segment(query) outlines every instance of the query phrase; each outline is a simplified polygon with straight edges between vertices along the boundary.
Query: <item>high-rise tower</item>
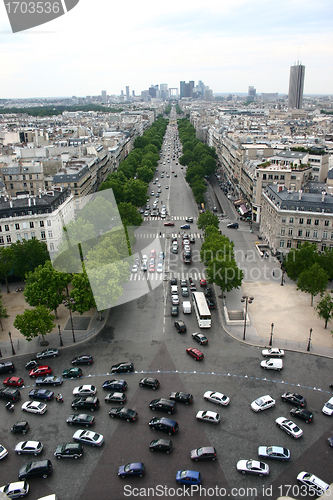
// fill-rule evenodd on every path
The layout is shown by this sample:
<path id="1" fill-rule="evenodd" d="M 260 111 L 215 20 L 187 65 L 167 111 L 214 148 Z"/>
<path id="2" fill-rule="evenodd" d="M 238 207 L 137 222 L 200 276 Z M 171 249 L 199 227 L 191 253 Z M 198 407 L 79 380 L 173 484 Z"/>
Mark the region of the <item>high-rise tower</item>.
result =
<path id="1" fill-rule="evenodd" d="M 305 67 L 298 62 L 298 64 L 290 67 L 289 93 L 288 98 L 288 107 L 291 109 L 302 109 L 303 94 L 305 71 Z"/>

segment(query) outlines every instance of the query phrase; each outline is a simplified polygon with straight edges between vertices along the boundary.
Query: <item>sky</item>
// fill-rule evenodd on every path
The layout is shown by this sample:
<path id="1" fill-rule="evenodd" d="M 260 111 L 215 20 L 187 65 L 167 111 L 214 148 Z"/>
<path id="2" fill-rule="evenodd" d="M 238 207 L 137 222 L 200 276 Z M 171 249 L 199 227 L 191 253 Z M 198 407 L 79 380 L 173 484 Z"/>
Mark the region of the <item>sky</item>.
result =
<path id="1" fill-rule="evenodd" d="M 4 2 L 0 3 L 0 98 L 19 98 L 99 95 L 102 90 L 118 95 L 127 86 L 138 95 L 152 84 L 167 83 L 169 87 L 179 87 L 179 81 L 201 80 L 216 93 L 247 93 L 249 85 L 254 86 L 258 93 L 269 92 L 288 93 L 290 66 L 300 61 L 305 67 L 304 94 L 333 94 L 333 0 L 211 0 L 206 4 L 201 0 L 170 0 L 163 2 L 148 0 L 122 2 L 109 0 L 79 0 L 78 4 L 64 15 L 45 24 L 17 33 L 12 33 Z"/>

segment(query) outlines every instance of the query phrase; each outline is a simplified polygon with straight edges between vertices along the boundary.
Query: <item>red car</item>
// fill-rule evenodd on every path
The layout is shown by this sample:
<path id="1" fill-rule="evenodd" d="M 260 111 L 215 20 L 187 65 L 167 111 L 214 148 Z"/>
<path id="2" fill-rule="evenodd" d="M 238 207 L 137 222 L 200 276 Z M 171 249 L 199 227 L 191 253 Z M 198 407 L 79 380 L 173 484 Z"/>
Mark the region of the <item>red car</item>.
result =
<path id="1" fill-rule="evenodd" d="M 152 257 L 156 257 L 156 250 L 154 249 L 153 248 L 150 252 L 150 256 Z"/>
<path id="2" fill-rule="evenodd" d="M 175 225 L 174 222 L 166 222 L 165 221 L 164 226 L 174 226 Z"/>
<path id="3" fill-rule="evenodd" d="M 200 279 L 200 283 L 199 281 L 201 287 L 206 287 L 207 285 L 206 279 Z"/>
<path id="4" fill-rule="evenodd" d="M 203 360 L 204 358 L 204 354 L 196 348 L 187 348 L 186 350 L 187 354 L 188 354 L 194 358 L 198 361 L 199 360 Z"/>
<path id="5" fill-rule="evenodd" d="M 38 366 L 30 371 L 29 374 L 30 377 L 37 377 L 45 375 L 49 375 L 52 374 L 52 369 L 48 366 Z"/>
<path id="6" fill-rule="evenodd" d="M 3 382 L 3 385 L 11 387 L 21 387 L 24 385 L 24 381 L 22 378 L 16 377 L 12 376 L 14 377 L 10 377 L 6 378 Z"/>

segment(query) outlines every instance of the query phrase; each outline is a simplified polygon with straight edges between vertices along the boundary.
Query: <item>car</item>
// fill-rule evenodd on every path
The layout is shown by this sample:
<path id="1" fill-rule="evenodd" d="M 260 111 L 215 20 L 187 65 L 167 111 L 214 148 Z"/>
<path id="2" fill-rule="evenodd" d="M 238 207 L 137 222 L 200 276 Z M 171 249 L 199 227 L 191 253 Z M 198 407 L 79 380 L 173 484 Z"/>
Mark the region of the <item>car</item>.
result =
<path id="1" fill-rule="evenodd" d="M 127 399 L 125 394 L 122 392 L 111 392 L 104 398 L 107 403 L 111 402 L 114 403 L 124 404 L 126 400 Z"/>
<path id="2" fill-rule="evenodd" d="M 35 367 L 39 366 L 38 363 L 39 362 L 35 359 L 33 359 L 29 361 L 25 364 L 25 369 L 30 370 Z"/>
<path id="3" fill-rule="evenodd" d="M 81 355 L 76 357 L 70 362 L 74 365 L 91 365 L 93 362 L 93 357 L 90 355 Z"/>
<path id="4" fill-rule="evenodd" d="M 181 320 L 179 320 L 174 322 L 174 326 L 175 326 L 179 334 L 180 333 L 186 333 L 187 330 L 185 322 Z"/>
<path id="5" fill-rule="evenodd" d="M 269 358 L 278 357 L 276 358 L 284 357 L 285 352 L 284 351 L 284 350 L 277 348 L 269 348 L 271 349 L 266 349 L 262 350 L 262 355 L 265 357 L 271 357 Z"/>
<path id="6" fill-rule="evenodd" d="M 299 484 L 304 485 L 308 488 L 311 493 L 310 497 L 314 495 L 313 494 L 326 496 L 326 492 L 329 497 L 329 491 L 330 485 L 326 483 L 319 478 L 313 474 L 309 473 L 305 471 L 301 471 L 297 476 L 297 480 Z"/>
<path id="7" fill-rule="evenodd" d="M 0 444 L 0 460 L 1 460 L 7 456 L 8 455 L 8 451 L 4 446 Z"/>
<path id="8" fill-rule="evenodd" d="M 188 354 L 193 357 L 196 361 L 199 361 L 204 359 L 204 354 L 200 351 L 198 349 L 194 348 L 191 347 L 186 349 L 187 354 Z"/>
<path id="9" fill-rule="evenodd" d="M 174 177 L 177 177 L 177 174 L 175 174 Z"/>
<path id="10" fill-rule="evenodd" d="M 155 263 L 154 265 L 153 263 L 149 265 L 149 272 L 155 272 Z"/>
<path id="11" fill-rule="evenodd" d="M 193 339 L 197 341 L 200 345 L 207 345 L 209 342 L 208 338 L 203 334 L 201 333 L 193 333 L 192 336 Z"/>
<path id="12" fill-rule="evenodd" d="M 288 419 L 283 417 L 278 417 L 275 421 L 277 426 L 283 430 L 289 435 L 295 438 L 296 439 L 300 438 L 302 436 L 303 432 L 295 423 Z"/>
<path id="13" fill-rule="evenodd" d="M 152 196 L 156 195 L 155 194 L 155 191 L 152 190 L 150 194 Z"/>
<path id="14" fill-rule="evenodd" d="M 229 223 L 231 224 L 227 224 L 227 228 L 232 229 L 238 229 L 239 225 L 238 223 Z"/>
<path id="15" fill-rule="evenodd" d="M 122 362 L 115 365 L 111 366 L 110 373 L 129 373 L 134 371 L 134 367 L 133 363 L 129 362 Z"/>
<path id="16" fill-rule="evenodd" d="M 309 423 L 313 422 L 314 415 L 313 414 L 311 411 L 300 408 L 293 408 L 290 410 L 290 414 L 293 416 L 295 416 L 303 420 L 307 423 Z"/>
<path id="17" fill-rule="evenodd" d="M 178 470 L 176 474 L 176 479 L 177 483 L 181 484 L 190 485 L 197 485 L 201 483 L 201 476 L 200 472 L 189 470 Z"/>
<path id="18" fill-rule="evenodd" d="M 179 311 L 178 306 L 174 305 L 176 306 L 171 306 L 171 316 L 177 317 L 179 315 Z"/>
<path id="19" fill-rule="evenodd" d="M 47 376 L 45 377 L 38 377 L 35 382 L 36 386 L 45 385 L 59 386 L 60 385 L 64 382 L 63 381 L 62 377 L 52 376 Z"/>
<path id="20" fill-rule="evenodd" d="M 159 380 L 155 378 L 148 377 L 146 378 L 142 378 L 139 382 L 139 386 L 142 387 L 147 387 L 152 389 L 155 390 L 160 386 L 160 384 Z"/>
<path id="21" fill-rule="evenodd" d="M 208 460 L 215 461 L 217 457 L 216 449 L 213 447 L 201 447 L 196 449 L 195 449 L 190 452 L 190 458 L 195 461 L 201 461 Z"/>
<path id="22" fill-rule="evenodd" d="M 180 229 L 189 229 L 190 227 L 190 225 L 188 224 L 183 224 L 185 225 L 181 225 Z"/>
<path id="23" fill-rule="evenodd" d="M 3 385 L 7 386 L 8 387 L 21 387 L 24 385 L 24 381 L 22 378 L 18 377 L 15 377 L 11 376 L 13 377 L 8 377 L 3 381 Z"/>
<path id="24" fill-rule="evenodd" d="M 177 285 L 177 278 L 171 278 L 170 283 L 171 286 L 173 286 Z"/>
<path id="25" fill-rule="evenodd" d="M 169 189 L 169 185 L 167 185 L 166 184 L 165 189 Z"/>
<path id="26" fill-rule="evenodd" d="M 195 239 L 193 235 L 191 235 L 190 238 L 189 242 L 190 240 L 190 244 L 195 244 Z"/>
<path id="27" fill-rule="evenodd" d="M 180 287 L 183 288 L 183 287 L 187 287 L 187 280 L 185 279 L 180 279 Z"/>
<path id="28" fill-rule="evenodd" d="M 288 402 L 298 407 L 305 408 L 307 404 L 306 398 L 301 395 L 296 393 L 287 392 L 283 394 L 282 393 L 281 399 L 286 402 Z"/>
<path id="29" fill-rule="evenodd" d="M 192 394 L 179 391 L 180 392 L 172 392 L 169 397 L 170 400 L 174 400 L 174 401 L 186 404 L 191 404 L 193 400 L 193 396 Z"/>
<path id="30" fill-rule="evenodd" d="M 159 253 L 159 259 L 162 260 L 164 259 L 164 252 L 162 251 L 160 252 Z"/>
<path id="31" fill-rule="evenodd" d="M 29 372 L 29 376 L 33 378 L 52 374 L 52 368 L 48 366 L 43 366 L 45 365 L 36 367 Z"/>
<path id="32" fill-rule="evenodd" d="M 75 441 L 90 445 L 96 447 L 101 447 L 104 441 L 104 436 L 101 434 L 92 431 L 88 431 L 80 429 L 73 434 L 73 438 Z"/>
<path id="33" fill-rule="evenodd" d="M 0 491 L 6 494 L 7 497 L 11 499 L 15 499 L 23 497 L 27 495 L 29 491 L 29 484 L 25 481 L 17 481 L 19 482 L 15 482 L 9 483 L 1 487 L 0 486 Z"/>
<path id="34" fill-rule="evenodd" d="M 182 287 L 181 290 L 181 295 L 185 297 L 188 297 L 189 295 L 189 291 L 187 287 Z"/>
<path id="35" fill-rule="evenodd" d="M 52 399 L 54 395 L 54 392 L 47 389 L 39 388 L 37 389 L 33 389 L 29 392 L 29 396 L 31 399 L 35 399 L 44 401 L 48 401 Z"/>
<path id="36" fill-rule="evenodd" d="M 64 378 L 79 378 L 83 376 L 82 369 L 75 367 L 68 369 L 63 371 L 62 376 Z"/>
<path id="37" fill-rule="evenodd" d="M 193 217 L 187 217 L 186 216 L 185 221 L 189 223 L 193 223 Z"/>
<path id="38" fill-rule="evenodd" d="M 210 411 L 198 411 L 196 415 L 196 419 L 199 420 L 210 423 L 215 424 L 221 423 L 220 422 L 220 416 L 218 413 Z"/>
<path id="39" fill-rule="evenodd" d="M 329 436 L 331 437 L 328 437 L 327 442 L 328 440 L 328 444 L 332 447 L 333 447 L 333 436 Z"/>
<path id="40" fill-rule="evenodd" d="M 64 458 L 72 458 L 77 459 L 83 456 L 83 448 L 81 443 L 65 443 L 67 444 L 58 445 L 53 455 L 59 459 Z"/>
<path id="41" fill-rule="evenodd" d="M 112 407 L 109 412 L 109 416 L 112 418 L 117 418 L 122 419 L 128 421 L 126 422 L 136 421 L 138 417 L 138 413 L 134 410 L 128 408 L 122 407 L 121 408 L 117 407 Z"/>
<path id="42" fill-rule="evenodd" d="M 143 477 L 145 473 L 145 467 L 143 463 L 139 462 L 135 462 L 133 463 L 129 463 L 125 465 L 123 465 L 118 468 L 118 475 L 120 478 L 131 477 Z"/>
<path id="43" fill-rule="evenodd" d="M 207 305 L 209 309 L 215 309 L 216 307 L 216 305 L 213 299 L 210 298 L 206 298 Z"/>
<path id="44" fill-rule="evenodd" d="M 149 216 L 149 212 L 147 209 L 144 213 L 144 217 L 148 217 Z"/>
<path id="45" fill-rule="evenodd" d="M 206 279 L 200 279 L 199 283 L 201 287 L 205 287 L 207 286 L 207 282 Z"/>
<path id="46" fill-rule="evenodd" d="M 215 212 L 217 212 L 217 208 L 215 205 L 213 208 L 214 213 Z"/>
<path id="47" fill-rule="evenodd" d="M 141 267 L 141 271 L 142 271 L 146 272 L 147 270 L 147 264 L 146 262 L 142 262 Z"/>
<path id="48" fill-rule="evenodd" d="M 204 291 L 205 297 L 212 297 L 213 293 L 212 295 L 212 291 L 211 288 L 207 287 Z"/>
<path id="49" fill-rule="evenodd" d="M 51 474 L 53 469 L 52 464 L 50 460 L 42 460 L 38 461 L 30 462 L 19 469 L 19 479 L 24 479 L 38 476 L 42 476 L 43 478 L 47 478 Z"/>
<path id="50" fill-rule="evenodd" d="M 159 430 L 166 433 L 171 436 L 178 432 L 179 428 L 179 424 L 175 421 L 165 417 L 155 417 L 147 424 L 154 430 Z"/>
<path id="51" fill-rule="evenodd" d="M 260 365 L 263 369 L 280 371 L 283 367 L 283 363 L 281 359 L 277 359 L 269 358 L 271 359 L 261 361 Z"/>
<path id="52" fill-rule="evenodd" d="M 223 394 L 219 392 L 211 391 L 206 391 L 203 396 L 205 400 L 217 404 L 221 406 L 227 406 L 230 402 L 230 398 Z"/>
<path id="53" fill-rule="evenodd" d="M 265 458 L 269 458 L 284 461 L 286 461 L 290 459 L 290 450 L 283 447 L 275 446 L 260 446 L 258 449 L 258 453 L 259 457 Z"/>
<path id="54" fill-rule="evenodd" d="M 29 430 L 29 426 L 28 422 L 24 421 L 19 421 L 12 425 L 11 432 L 15 434 L 16 433 L 21 433 L 25 435 L 28 431 Z"/>
<path id="55" fill-rule="evenodd" d="M 32 454 L 36 456 L 42 452 L 43 448 L 43 446 L 41 442 L 37 441 L 23 441 L 21 442 L 20 442 L 16 445 L 14 450 L 18 455 L 23 454 Z"/>
<path id="56" fill-rule="evenodd" d="M 44 414 L 47 410 L 47 405 L 44 403 L 36 401 L 26 401 L 21 407 L 22 411 L 38 414 Z"/>
<path id="57" fill-rule="evenodd" d="M 158 198 L 159 198 L 160 194 L 158 193 L 156 193 L 155 197 Z"/>
<path id="58" fill-rule="evenodd" d="M 150 442 L 149 447 L 150 451 L 153 452 L 157 451 L 164 452 L 168 454 L 172 452 L 172 448 L 173 446 L 172 441 L 164 439 L 158 439 Z"/>
<path id="59" fill-rule="evenodd" d="M 237 466 L 236 466 L 238 471 L 244 474 L 246 473 L 255 474 L 261 477 L 269 474 L 269 467 L 266 463 L 251 459 L 252 460 L 241 460 L 237 462 Z"/>
<path id="60" fill-rule="evenodd" d="M 36 354 L 36 356 L 37 359 L 42 359 L 51 357 L 55 357 L 59 355 L 59 353 L 58 349 L 52 348 L 48 348 Z"/>
<path id="61" fill-rule="evenodd" d="M 191 283 L 190 286 L 190 290 L 192 291 L 196 291 L 197 289 L 197 287 L 195 283 Z"/>
<path id="62" fill-rule="evenodd" d="M 95 420 L 95 417 L 87 414 L 71 414 L 66 420 L 66 422 L 70 425 L 78 425 L 87 427 L 87 428 L 94 424 Z"/>
<path id="63" fill-rule="evenodd" d="M 128 386 L 127 382 L 124 380 L 120 380 L 114 379 L 112 380 L 108 380 L 103 383 L 103 389 L 108 390 L 121 391 L 123 392 L 127 390 Z"/>
<path id="64" fill-rule="evenodd" d="M 96 387 L 93 385 L 80 385 L 82 386 L 75 387 L 73 391 L 73 395 L 76 396 L 88 396 L 95 395 L 97 391 Z"/>
<path id="65" fill-rule="evenodd" d="M 158 273 L 162 273 L 163 271 L 163 263 L 159 262 L 157 266 L 156 272 Z"/>
<path id="66" fill-rule="evenodd" d="M 157 410 L 165 412 L 169 414 L 175 413 L 177 408 L 177 405 L 175 401 L 166 399 L 164 398 L 158 398 L 160 399 L 155 399 L 150 402 L 149 407 L 153 411 Z"/>
<path id="67" fill-rule="evenodd" d="M 324 415 L 332 416 L 333 414 L 333 397 L 331 397 L 324 405 L 322 409 L 322 413 L 326 414 Z"/>
<path id="68" fill-rule="evenodd" d="M 172 295 L 171 299 L 172 305 L 178 305 L 180 304 L 179 297 L 178 295 Z"/>
<path id="69" fill-rule="evenodd" d="M 20 399 L 21 395 L 20 391 L 16 388 L 12 387 L 3 387 L 5 388 L 0 388 L 0 398 L 9 401 L 14 402 Z"/>
<path id="70" fill-rule="evenodd" d="M 15 368 L 13 363 L 11 362 L 0 362 L 0 374 L 7 373 L 11 373 L 15 371 Z"/>
<path id="71" fill-rule="evenodd" d="M 175 225 L 174 222 L 168 221 L 169 222 L 164 222 L 164 226 L 174 226 Z"/>
<path id="72" fill-rule="evenodd" d="M 138 271 L 138 265 L 136 264 L 135 263 L 132 267 L 131 272 L 133 273 L 137 273 Z"/>
<path id="73" fill-rule="evenodd" d="M 72 401 L 71 406 L 76 410 L 83 408 L 89 409 L 92 411 L 98 410 L 100 405 L 99 400 L 97 397 L 93 396 L 82 396 Z"/>
<path id="74" fill-rule="evenodd" d="M 262 411 L 275 406 L 276 401 L 270 396 L 269 395 L 265 395 L 265 396 L 260 397 L 255 400 L 251 403 L 251 409 L 255 412 L 257 412 Z"/>

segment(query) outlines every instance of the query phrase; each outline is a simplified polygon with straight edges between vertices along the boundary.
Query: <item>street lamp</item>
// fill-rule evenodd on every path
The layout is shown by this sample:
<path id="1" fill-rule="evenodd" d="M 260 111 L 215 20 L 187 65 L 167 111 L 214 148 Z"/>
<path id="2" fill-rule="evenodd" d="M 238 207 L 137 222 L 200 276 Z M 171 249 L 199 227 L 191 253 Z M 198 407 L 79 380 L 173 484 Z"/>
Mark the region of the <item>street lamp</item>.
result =
<path id="1" fill-rule="evenodd" d="M 241 301 L 241 302 L 245 302 L 245 310 L 244 323 L 243 340 L 245 340 L 246 336 L 246 325 L 247 313 L 248 303 L 252 303 L 254 299 L 254 297 L 245 295 L 243 295 Z"/>
<path id="2" fill-rule="evenodd" d="M 309 337 L 307 349 L 307 351 L 310 351 L 311 343 L 311 338 L 313 330 L 314 329 L 310 328 Z"/>
<path id="3" fill-rule="evenodd" d="M 60 341 L 60 346 L 63 346 L 63 343 L 61 334 L 60 325 L 58 324 L 59 335 Z"/>
<path id="4" fill-rule="evenodd" d="M 75 338 L 73 321 L 72 312 L 72 305 L 73 307 L 76 303 L 74 299 L 70 298 L 67 299 L 69 300 L 64 300 L 62 301 L 63 305 L 69 309 L 70 315 L 71 324 L 72 330 L 73 341 L 74 343 L 76 342 Z"/>
<path id="5" fill-rule="evenodd" d="M 12 354 L 14 355 L 16 354 L 12 340 L 11 336 L 11 332 L 9 331 L 8 333 L 10 340 L 12 350 Z"/>
<path id="6" fill-rule="evenodd" d="M 280 284 L 282 287 L 284 284 L 284 280 L 285 282 L 284 278 L 285 270 L 282 269 L 281 283 Z"/>
<path id="7" fill-rule="evenodd" d="M 274 323 L 272 323 L 271 326 L 271 331 L 270 335 L 269 346 L 272 346 L 272 342 L 273 334 Z"/>

